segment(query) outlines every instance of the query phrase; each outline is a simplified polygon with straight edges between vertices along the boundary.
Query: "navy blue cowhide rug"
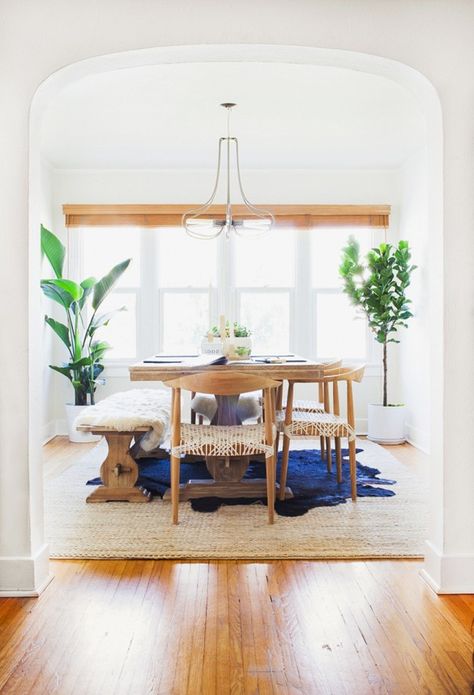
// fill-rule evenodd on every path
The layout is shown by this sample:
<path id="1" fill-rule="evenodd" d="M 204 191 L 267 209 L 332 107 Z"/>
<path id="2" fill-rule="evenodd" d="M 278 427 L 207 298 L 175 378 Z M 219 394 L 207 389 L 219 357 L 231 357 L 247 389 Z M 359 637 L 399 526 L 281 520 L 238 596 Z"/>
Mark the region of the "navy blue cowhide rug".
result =
<path id="1" fill-rule="evenodd" d="M 340 505 L 351 497 L 348 453 L 348 449 L 342 449 L 343 461 L 343 482 L 338 484 L 336 478 L 334 455 L 332 473 L 327 472 L 326 460 L 321 460 L 320 450 L 304 450 L 290 451 L 287 485 L 293 490 L 294 498 L 282 501 L 276 500 L 275 511 L 282 516 L 301 516 L 314 507 Z M 137 484 L 147 489 L 155 496 L 162 496 L 170 486 L 170 471 L 168 459 L 143 458 L 137 461 L 140 473 Z M 359 497 L 389 497 L 396 495 L 394 491 L 379 486 L 381 485 L 393 485 L 396 481 L 376 477 L 381 473 L 378 469 L 363 465 L 357 462 L 357 492 Z M 229 505 L 261 503 L 266 504 L 266 499 L 205 497 L 191 500 L 192 509 L 201 512 L 214 512 L 223 504 Z M 180 482 L 184 483 L 191 479 L 211 479 L 204 462 L 182 463 L 180 471 Z M 265 463 L 256 461 L 251 463 L 244 478 L 265 478 Z M 97 485 L 101 484 L 100 477 L 88 481 L 87 485 Z M 281 452 L 277 470 L 277 482 L 280 476 Z M 363 450 L 358 448 L 357 454 Z"/>

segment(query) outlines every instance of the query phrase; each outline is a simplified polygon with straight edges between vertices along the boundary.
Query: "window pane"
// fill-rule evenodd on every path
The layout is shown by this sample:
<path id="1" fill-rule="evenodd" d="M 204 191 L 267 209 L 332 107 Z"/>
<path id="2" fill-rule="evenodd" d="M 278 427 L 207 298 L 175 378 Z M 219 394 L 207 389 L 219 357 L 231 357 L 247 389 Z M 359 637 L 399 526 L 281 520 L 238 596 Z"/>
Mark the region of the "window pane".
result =
<path id="1" fill-rule="evenodd" d="M 355 309 L 350 303 L 345 294 L 339 293 L 318 293 L 316 303 L 316 342 L 318 358 L 366 358 L 366 339 L 367 323 L 365 318 L 360 318 Z"/>
<path id="2" fill-rule="evenodd" d="M 274 228 L 267 235 L 255 239 L 235 238 L 235 253 L 236 283 L 237 287 L 292 287 L 294 282 L 295 246 L 295 231 L 289 228 Z"/>
<path id="3" fill-rule="evenodd" d="M 316 227 L 311 231 L 312 277 L 313 287 L 326 288 L 340 288 L 342 284 L 338 271 L 341 259 L 342 250 L 351 235 L 355 237 L 360 245 L 361 257 L 365 256 L 371 247 L 372 232 L 370 228 L 360 227 L 349 228 L 329 227 Z"/>
<path id="4" fill-rule="evenodd" d="M 194 353 L 199 352 L 201 342 L 209 327 L 210 318 L 209 311 L 209 297 L 207 293 L 182 293 L 164 292 L 162 308 L 163 342 L 163 351 L 173 353 Z"/>
<path id="5" fill-rule="evenodd" d="M 106 313 L 125 306 L 127 311 L 120 311 L 112 317 L 109 324 L 101 328 L 96 334 L 98 339 L 107 341 L 113 347 L 105 355 L 105 359 L 135 358 L 137 353 L 136 342 L 137 325 L 136 308 L 136 297 L 135 293 L 116 292 L 110 295 L 105 299 L 99 310 L 99 315 Z"/>
<path id="6" fill-rule="evenodd" d="M 156 230 L 158 237 L 158 271 L 159 283 L 161 287 L 207 287 L 216 285 L 217 248 L 218 240 L 199 240 L 191 238 L 182 228 L 177 227 L 173 228 L 164 228 Z"/>
<path id="7" fill-rule="evenodd" d="M 136 228 L 128 228 L 124 227 L 110 228 L 91 227 L 80 230 L 83 241 L 83 275 L 82 279 L 92 276 L 99 279 L 111 270 L 113 266 L 128 258 L 132 259 L 130 264 L 117 283 L 116 287 L 136 287 L 140 285 L 140 230 Z"/>
<path id="8" fill-rule="evenodd" d="M 259 292 L 243 291 L 240 295 L 240 321 L 252 331 L 252 353 L 257 354 L 289 353 L 290 299 L 289 292 Z"/>

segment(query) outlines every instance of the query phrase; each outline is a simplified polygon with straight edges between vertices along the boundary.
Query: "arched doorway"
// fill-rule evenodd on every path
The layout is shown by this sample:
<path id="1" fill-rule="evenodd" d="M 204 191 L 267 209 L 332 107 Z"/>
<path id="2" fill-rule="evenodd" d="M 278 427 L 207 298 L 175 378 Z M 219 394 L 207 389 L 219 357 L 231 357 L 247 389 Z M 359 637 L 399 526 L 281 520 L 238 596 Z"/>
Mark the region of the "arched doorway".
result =
<path id="1" fill-rule="evenodd" d="M 425 116 L 428 136 L 427 149 L 429 178 L 427 182 L 429 203 L 427 213 L 429 222 L 431 250 L 439 267 L 432 266 L 428 280 L 432 314 L 437 316 L 437 320 L 430 323 L 430 341 L 433 348 L 430 362 L 431 382 L 433 392 L 431 417 L 432 451 L 431 481 L 432 485 L 432 520 L 430 540 L 438 543 L 442 529 L 441 502 L 443 474 L 442 414 L 442 374 L 443 358 L 442 283 L 438 280 L 442 275 L 443 241 L 441 211 L 442 174 L 441 165 L 442 141 L 440 107 L 435 90 L 423 76 L 408 66 L 378 57 L 344 51 L 278 46 L 246 46 L 171 47 L 129 52 L 90 59 L 69 66 L 50 76 L 39 88 L 34 98 L 31 109 L 30 180 L 30 340 L 32 359 L 32 372 L 35 376 L 30 387 L 31 399 L 36 390 L 41 371 L 41 356 L 35 348 L 40 343 L 41 315 L 39 308 L 40 294 L 38 287 L 40 262 L 38 245 L 40 169 L 39 156 L 39 132 L 42 118 L 49 99 L 69 84 L 90 74 L 160 63 L 225 62 L 236 61 L 326 65 L 375 74 L 395 82 L 412 92 Z M 39 411 L 33 407 L 30 411 L 30 453 L 33 465 L 39 456 Z M 41 485 L 35 483 L 29 492 L 35 501 L 33 507 L 41 518 Z"/>

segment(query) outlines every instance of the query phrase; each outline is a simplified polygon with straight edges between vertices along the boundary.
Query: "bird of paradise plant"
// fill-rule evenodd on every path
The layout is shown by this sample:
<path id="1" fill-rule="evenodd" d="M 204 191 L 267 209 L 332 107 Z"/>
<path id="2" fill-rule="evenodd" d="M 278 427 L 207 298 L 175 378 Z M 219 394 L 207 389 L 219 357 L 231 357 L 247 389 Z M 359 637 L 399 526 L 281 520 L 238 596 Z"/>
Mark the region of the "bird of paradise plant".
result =
<path id="1" fill-rule="evenodd" d="M 46 315 L 44 320 L 56 334 L 68 350 L 68 361 L 60 365 L 49 365 L 51 369 L 65 376 L 72 384 L 75 395 L 75 405 L 93 404 L 100 373 L 105 369 L 102 361 L 106 352 L 111 346 L 105 341 L 96 339 L 96 332 L 108 323 L 117 312 L 125 310 L 124 306 L 105 313 L 99 313 L 100 307 L 130 263 L 131 259 L 127 259 L 116 265 L 103 277 L 99 280 L 89 277 L 79 283 L 63 277 L 63 270 L 66 253 L 65 247 L 56 235 L 41 225 L 41 253 L 47 258 L 55 277 L 41 280 L 41 285 L 44 295 L 61 306 L 64 311 L 64 323 Z"/>

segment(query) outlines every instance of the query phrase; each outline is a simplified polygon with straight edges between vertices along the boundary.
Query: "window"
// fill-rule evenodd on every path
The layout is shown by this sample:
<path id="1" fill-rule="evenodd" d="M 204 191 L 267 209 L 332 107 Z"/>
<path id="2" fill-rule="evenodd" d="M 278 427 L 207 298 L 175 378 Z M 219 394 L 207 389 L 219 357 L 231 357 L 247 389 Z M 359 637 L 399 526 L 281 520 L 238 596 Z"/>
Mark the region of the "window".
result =
<path id="1" fill-rule="evenodd" d="M 312 343 L 314 347 L 314 354 L 322 358 L 330 358 L 335 356 L 352 359 L 366 359 L 368 352 L 368 342 L 369 338 L 366 319 L 357 312 L 341 289 L 341 281 L 338 271 L 342 250 L 351 234 L 359 242 L 361 255 L 365 256 L 373 244 L 373 230 L 368 227 L 315 227 L 311 233 L 311 269 L 313 329 Z"/>
<path id="2" fill-rule="evenodd" d="M 101 306 L 100 312 L 105 313 L 118 309 L 123 309 L 115 315 L 108 325 L 98 330 L 96 337 L 107 341 L 112 347 L 107 354 L 107 360 L 130 359 L 137 357 L 138 319 L 137 311 L 141 289 L 141 256 L 141 233 L 135 228 L 104 228 L 100 229 L 87 227 L 70 233 L 70 242 L 73 267 L 70 272 L 80 280 L 92 276 L 98 279 L 104 276 L 115 265 L 127 258 L 131 258 L 131 263 L 119 280 L 113 292 L 108 295 Z"/>
<path id="3" fill-rule="evenodd" d="M 239 237 L 232 239 L 234 262 L 230 258 L 230 266 L 234 265 L 235 275 L 236 313 L 238 320 L 252 330 L 253 338 L 253 349 L 255 353 L 288 353 L 292 342 L 290 333 L 292 306 L 295 283 L 295 259 L 296 235 L 295 230 L 288 228 L 281 229 L 277 227 L 266 236 L 255 239 L 246 239 Z"/>
<path id="4" fill-rule="evenodd" d="M 191 239 L 180 227 L 72 227 L 69 231 L 71 274 L 82 279 L 90 275 L 101 277 L 115 264 L 127 257 L 132 257 L 132 263 L 103 305 L 104 312 L 125 306 L 100 333 L 113 347 L 106 357 L 109 362 L 130 362 L 160 352 L 193 354 L 198 352 L 202 338 L 222 313 L 248 326 L 252 330 L 254 354 L 295 352 L 317 358 L 339 357 L 372 362 L 379 356 L 364 317 L 359 317 L 342 292 L 338 269 L 342 249 L 351 233 L 357 237 L 363 254 L 379 240 L 380 232 L 372 226 L 298 228 L 289 226 L 275 227 L 267 236 L 253 240 L 236 237 L 204 241 Z"/>

